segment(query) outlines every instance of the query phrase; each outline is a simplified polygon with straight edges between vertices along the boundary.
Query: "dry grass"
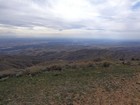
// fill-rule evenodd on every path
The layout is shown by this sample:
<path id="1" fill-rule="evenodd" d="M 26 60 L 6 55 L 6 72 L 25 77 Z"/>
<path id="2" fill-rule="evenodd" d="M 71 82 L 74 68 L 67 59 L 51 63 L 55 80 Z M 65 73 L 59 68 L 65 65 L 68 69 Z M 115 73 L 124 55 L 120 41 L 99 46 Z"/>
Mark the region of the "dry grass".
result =
<path id="1" fill-rule="evenodd" d="M 59 71 L 54 71 L 43 73 L 41 73 L 35 76 L 26 76 L 26 75 L 19 78 L 14 77 L 9 79 L 5 81 L 0 82 L 0 105 L 139 105 L 140 103 L 140 67 L 138 66 L 127 66 L 129 65 L 122 66 L 114 65 L 106 68 L 101 66 L 97 67 L 88 66 L 79 68 L 65 68 L 65 70 Z M 37 70 L 41 68 L 41 66 L 37 68 L 30 68 L 31 70 L 36 69 L 34 70 L 38 72 L 39 71 Z"/>

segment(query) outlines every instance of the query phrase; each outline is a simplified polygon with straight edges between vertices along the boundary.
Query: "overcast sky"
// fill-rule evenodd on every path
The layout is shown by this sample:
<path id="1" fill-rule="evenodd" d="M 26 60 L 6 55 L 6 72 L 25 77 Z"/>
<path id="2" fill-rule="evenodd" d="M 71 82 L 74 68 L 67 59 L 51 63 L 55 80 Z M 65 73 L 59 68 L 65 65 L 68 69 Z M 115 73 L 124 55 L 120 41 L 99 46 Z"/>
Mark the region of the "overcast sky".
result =
<path id="1" fill-rule="evenodd" d="M 140 0 L 0 0 L 0 37 L 10 37 L 14 36 L 19 37 L 62 37 L 70 38 L 68 37 L 83 38 L 90 38 L 123 39 L 140 39 Z"/>

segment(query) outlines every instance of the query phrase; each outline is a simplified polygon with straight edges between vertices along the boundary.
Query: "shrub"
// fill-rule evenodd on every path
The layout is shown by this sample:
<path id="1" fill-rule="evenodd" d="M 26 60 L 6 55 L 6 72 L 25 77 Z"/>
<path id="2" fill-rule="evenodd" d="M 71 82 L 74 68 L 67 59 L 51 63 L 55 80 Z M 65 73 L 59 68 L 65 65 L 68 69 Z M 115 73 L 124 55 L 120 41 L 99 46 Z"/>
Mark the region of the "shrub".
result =
<path id="1" fill-rule="evenodd" d="M 110 67 L 111 64 L 109 62 L 105 62 L 101 65 L 104 67 Z"/>
<path id="2" fill-rule="evenodd" d="M 134 59 L 136 58 L 131 58 L 132 61 L 136 60 Z"/>
<path id="3" fill-rule="evenodd" d="M 131 62 L 127 61 L 123 61 L 122 64 L 125 65 L 131 65 Z"/>
<path id="4" fill-rule="evenodd" d="M 121 58 L 118 60 L 123 61 L 124 61 L 124 58 Z"/>
<path id="5" fill-rule="evenodd" d="M 138 61 L 140 60 L 139 58 L 138 58 L 135 59 Z"/>
<path id="6" fill-rule="evenodd" d="M 61 71 L 62 69 L 62 67 L 58 65 L 53 65 L 51 66 L 46 68 L 48 72 L 49 71 Z"/>
<path id="7" fill-rule="evenodd" d="M 93 60 L 96 62 L 101 62 L 103 60 L 101 58 L 97 58 Z"/>
<path id="8" fill-rule="evenodd" d="M 139 58 L 131 58 L 132 61 L 139 61 Z"/>
<path id="9" fill-rule="evenodd" d="M 95 65 L 91 63 L 89 63 L 88 62 L 87 67 L 94 67 Z"/>

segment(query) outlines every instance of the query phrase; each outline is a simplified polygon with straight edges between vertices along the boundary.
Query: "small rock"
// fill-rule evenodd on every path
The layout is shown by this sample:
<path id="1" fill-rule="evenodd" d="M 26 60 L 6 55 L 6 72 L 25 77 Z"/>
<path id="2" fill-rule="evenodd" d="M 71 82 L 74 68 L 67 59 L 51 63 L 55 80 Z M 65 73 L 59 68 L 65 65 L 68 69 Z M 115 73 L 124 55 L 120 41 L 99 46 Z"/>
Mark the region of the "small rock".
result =
<path id="1" fill-rule="evenodd" d="M 140 81 L 137 82 L 135 83 L 140 85 Z"/>

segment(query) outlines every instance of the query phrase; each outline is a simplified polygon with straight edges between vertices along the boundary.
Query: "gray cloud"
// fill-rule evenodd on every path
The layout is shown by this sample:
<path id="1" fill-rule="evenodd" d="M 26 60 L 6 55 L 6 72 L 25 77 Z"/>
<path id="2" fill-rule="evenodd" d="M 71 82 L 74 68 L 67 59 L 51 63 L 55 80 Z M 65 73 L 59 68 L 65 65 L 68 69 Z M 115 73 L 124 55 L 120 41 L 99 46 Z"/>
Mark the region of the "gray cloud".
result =
<path id="1" fill-rule="evenodd" d="M 134 38 L 139 38 L 140 40 L 140 36 L 138 36 L 139 32 L 140 24 L 140 17 L 139 19 L 140 11 L 140 1 L 138 0 L 133 1 L 133 0 L 99 0 L 76 0 L 78 1 L 72 0 L 12 0 L 8 1 L 4 0 L 0 0 L 0 36 L 4 35 L 2 34 L 9 35 L 9 33 L 11 33 L 17 35 L 23 35 L 28 33 L 31 32 L 31 38 L 35 34 L 43 34 L 43 36 L 46 32 L 46 36 L 51 33 L 54 34 L 65 34 L 66 36 L 72 34 L 77 34 L 79 38 L 81 33 L 82 34 L 86 34 L 85 35 L 90 33 L 93 37 L 98 35 L 102 38 L 103 35 L 109 34 L 109 36 L 116 38 L 116 34 L 120 39 L 122 37 L 124 33 L 129 37 L 132 38 L 133 35 Z M 37 32 L 33 30 L 38 30 L 38 32 Z"/>

